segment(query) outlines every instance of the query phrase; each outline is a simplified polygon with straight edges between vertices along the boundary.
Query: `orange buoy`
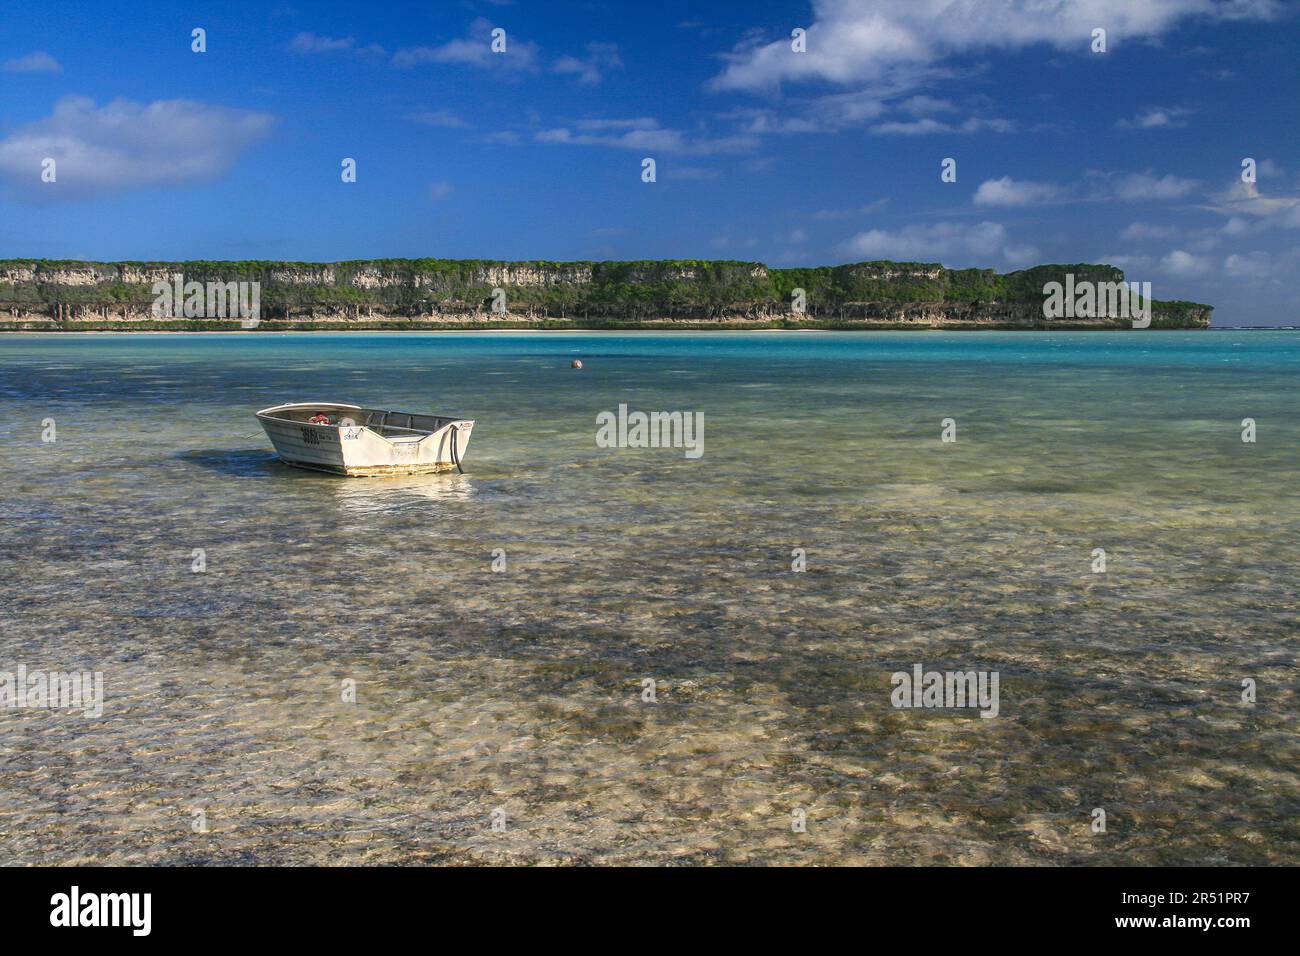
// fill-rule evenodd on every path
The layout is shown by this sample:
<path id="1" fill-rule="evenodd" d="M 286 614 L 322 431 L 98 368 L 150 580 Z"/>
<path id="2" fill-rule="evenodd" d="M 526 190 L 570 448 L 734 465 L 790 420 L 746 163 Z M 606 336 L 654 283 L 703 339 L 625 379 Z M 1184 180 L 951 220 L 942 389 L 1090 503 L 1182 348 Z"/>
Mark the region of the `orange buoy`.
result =
<path id="1" fill-rule="evenodd" d="M 583 365 L 582 361 L 578 359 L 574 359 L 571 363 L 571 368 L 576 369 L 582 369 Z"/>

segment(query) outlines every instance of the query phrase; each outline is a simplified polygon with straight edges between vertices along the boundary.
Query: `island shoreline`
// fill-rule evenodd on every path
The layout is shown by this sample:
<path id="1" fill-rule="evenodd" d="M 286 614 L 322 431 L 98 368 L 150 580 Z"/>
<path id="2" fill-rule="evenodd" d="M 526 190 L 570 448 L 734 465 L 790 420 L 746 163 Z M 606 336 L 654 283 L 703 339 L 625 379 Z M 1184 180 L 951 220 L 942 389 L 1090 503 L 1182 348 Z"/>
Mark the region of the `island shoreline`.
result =
<path id="1" fill-rule="evenodd" d="M 462 259 L 376 259 L 315 263 L 276 261 L 118 261 L 0 259 L 0 331 L 33 332 L 366 331 L 801 331 L 1018 330 L 1035 331 L 1210 327 L 1214 307 L 1196 302 L 1154 299 L 1150 283 L 1128 282 L 1123 271 L 1107 264 L 1048 264 L 1005 273 L 980 268 L 950 269 L 939 263 L 876 261 L 798 268 L 771 268 L 762 263 L 727 260 L 525 261 Z"/>
<path id="2" fill-rule="evenodd" d="M 70 328 L 24 328 L 0 326 L 0 335 L 37 335 L 55 337 L 82 335 L 221 335 L 239 333 L 258 334 L 378 334 L 447 333 L 451 334 L 516 333 L 539 334 L 594 333 L 652 333 L 764 333 L 857 332 L 865 334 L 887 332 L 925 333 L 930 332 L 1083 332 L 1094 333 L 1140 331 L 1171 332 L 1232 330 L 1227 327 L 1208 326 L 1132 328 L 1110 325 L 1028 325 L 972 326 L 967 325 L 834 327 L 830 326 L 770 327 L 684 325 L 608 327 L 570 326 L 544 328 L 510 327 L 483 324 L 454 326 L 422 326 L 405 328 L 357 326 L 331 326 L 280 328 L 270 326 L 186 329 L 135 327 L 125 329 L 111 325 Z M 1263 326 L 1259 329 L 1287 330 L 1283 327 Z M 1236 331 L 1249 331 L 1257 327 L 1244 327 Z"/>

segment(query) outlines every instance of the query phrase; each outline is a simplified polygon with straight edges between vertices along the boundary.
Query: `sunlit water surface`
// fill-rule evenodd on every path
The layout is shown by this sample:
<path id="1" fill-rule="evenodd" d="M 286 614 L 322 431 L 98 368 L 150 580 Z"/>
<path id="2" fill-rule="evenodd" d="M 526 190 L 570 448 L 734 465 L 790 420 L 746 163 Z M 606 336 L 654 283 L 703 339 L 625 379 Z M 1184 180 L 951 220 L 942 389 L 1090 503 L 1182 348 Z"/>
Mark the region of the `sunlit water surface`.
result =
<path id="1" fill-rule="evenodd" d="M 988 864 L 1298 863 L 1297 568 L 1300 564 L 1300 334 L 1280 332 L 1119 333 L 110 335 L 0 338 L 0 667 L 103 671 L 107 701 L 100 720 L 58 710 L 0 709 L 0 863 L 339 863 L 502 862 Z M 275 461 L 251 413 L 269 404 L 314 398 L 476 418 L 466 475 L 350 480 L 291 469 Z M 1000 713 L 893 708 L 890 674 L 914 666 L 1000 672 Z M 596 415 L 618 407 L 704 412 L 704 454 L 596 447 Z M 942 419 L 955 419 L 957 442 L 940 441 Z M 1242 419 L 1255 419 L 1258 441 L 1242 442 Z M 791 571 L 794 548 L 806 549 L 807 572 Z M 1093 549 L 1106 549 L 1107 572 L 1093 573 Z M 1092 833 L 1093 809 L 1106 810 L 1106 833 Z M 42 443 L 42 420 L 53 418 L 58 441 Z M 644 680 L 657 681 L 657 702 L 642 701 Z M 807 812 L 806 833 L 791 828 L 794 809 Z M 506 571 L 492 571 L 493 549 L 505 549 Z M 342 701 L 344 680 L 356 681 L 356 703 Z"/>

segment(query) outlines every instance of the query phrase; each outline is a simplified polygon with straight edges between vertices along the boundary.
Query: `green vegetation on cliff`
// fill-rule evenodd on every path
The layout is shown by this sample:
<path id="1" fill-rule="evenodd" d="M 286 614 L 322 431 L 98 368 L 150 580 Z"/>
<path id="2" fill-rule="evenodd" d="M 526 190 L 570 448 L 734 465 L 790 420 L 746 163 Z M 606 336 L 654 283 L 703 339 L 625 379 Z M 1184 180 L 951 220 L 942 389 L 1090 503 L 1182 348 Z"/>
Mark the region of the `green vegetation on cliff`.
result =
<path id="1" fill-rule="evenodd" d="M 363 321 L 399 327 L 418 320 L 426 325 L 452 315 L 475 315 L 492 324 L 555 322 L 619 327 L 659 321 L 842 327 L 866 323 L 968 325 L 986 327 L 1065 326 L 1041 319 L 1044 285 L 1073 273 L 1076 282 L 1123 282 L 1123 271 L 1103 264 L 1045 265 L 1003 274 L 987 269 L 947 269 L 936 263 L 874 261 L 822 267 L 775 269 L 759 263 L 727 260 L 541 261 L 425 259 L 356 260 L 331 263 L 269 261 L 89 262 L 70 260 L 0 260 L 0 308 L 12 316 L 45 315 L 76 324 L 146 318 L 155 297 L 153 284 L 181 274 L 186 282 L 258 282 L 262 317 L 272 321 Z M 1212 307 L 1180 301 L 1154 303 L 1153 327 L 1204 327 Z M 491 312 L 493 289 L 504 289 L 508 315 Z M 798 315 L 791 307 L 797 289 L 805 290 L 806 312 Z"/>

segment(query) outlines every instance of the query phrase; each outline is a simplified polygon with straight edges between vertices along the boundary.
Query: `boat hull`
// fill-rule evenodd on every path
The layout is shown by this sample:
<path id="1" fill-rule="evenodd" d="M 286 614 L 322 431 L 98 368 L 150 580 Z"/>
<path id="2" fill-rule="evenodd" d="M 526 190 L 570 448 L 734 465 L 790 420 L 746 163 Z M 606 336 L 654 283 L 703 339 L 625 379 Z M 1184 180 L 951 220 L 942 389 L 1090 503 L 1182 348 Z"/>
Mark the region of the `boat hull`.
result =
<path id="1" fill-rule="evenodd" d="M 467 451 L 473 422 L 466 420 L 446 420 L 447 424 L 428 434 L 389 437 L 363 425 L 342 426 L 317 424 L 282 417 L 286 410 L 297 410 L 303 406 L 283 406 L 258 412 L 257 417 L 281 460 L 296 467 L 351 477 L 378 477 L 440 473 L 455 470 Z M 361 410 L 354 406 L 333 405 L 332 410 Z"/>
<path id="2" fill-rule="evenodd" d="M 448 473 L 456 470 L 455 464 L 436 463 L 408 465 L 376 465 L 336 466 L 296 461 L 279 455 L 282 462 L 293 467 L 322 472 L 348 477 L 388 477 L 427 474 Z"/>

